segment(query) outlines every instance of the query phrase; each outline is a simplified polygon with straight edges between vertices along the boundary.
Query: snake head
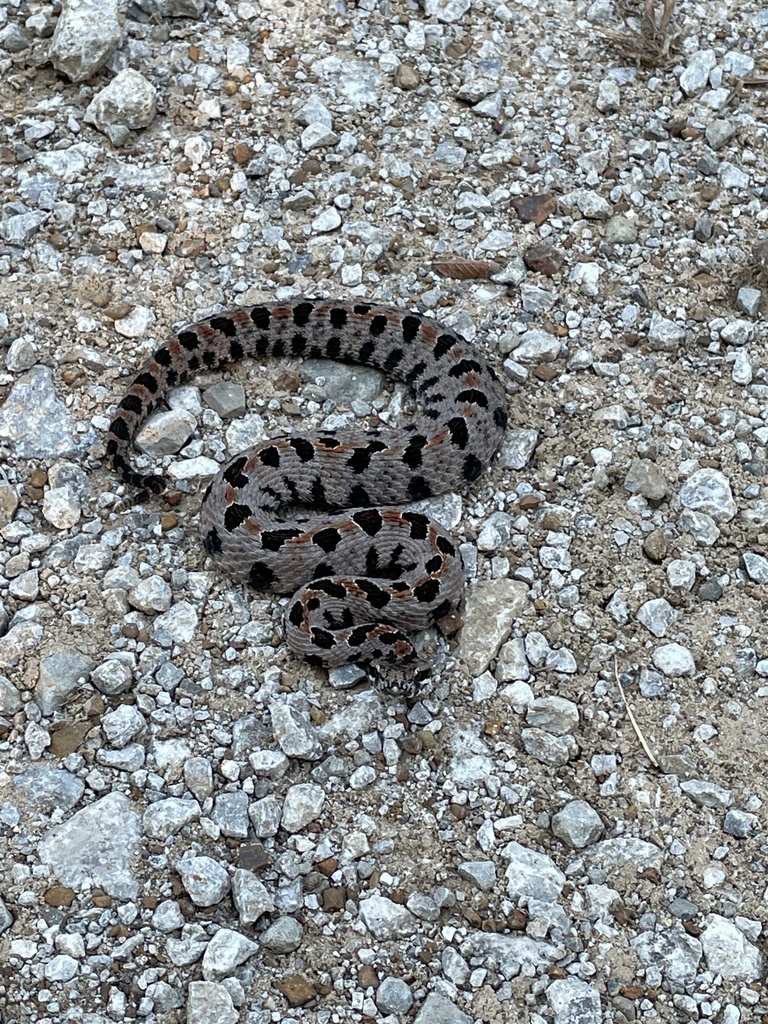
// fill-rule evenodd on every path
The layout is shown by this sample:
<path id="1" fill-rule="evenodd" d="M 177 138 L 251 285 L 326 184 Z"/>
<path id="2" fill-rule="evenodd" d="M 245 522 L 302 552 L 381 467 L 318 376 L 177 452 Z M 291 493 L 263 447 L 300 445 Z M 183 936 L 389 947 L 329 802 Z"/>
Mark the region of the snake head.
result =
<path id="1" fill-rule="evenodd" d="M 372 660 L 367 667 L 369 676 L 382 693 L 401 700 L 408 705 L 412 705 L 429 693 L 432 689 L 435 681 L 439 676 L 442 658 L 438 653 L 427 658 L 421 657 L 413 650 L 405 662 L 388 657 Z"/>

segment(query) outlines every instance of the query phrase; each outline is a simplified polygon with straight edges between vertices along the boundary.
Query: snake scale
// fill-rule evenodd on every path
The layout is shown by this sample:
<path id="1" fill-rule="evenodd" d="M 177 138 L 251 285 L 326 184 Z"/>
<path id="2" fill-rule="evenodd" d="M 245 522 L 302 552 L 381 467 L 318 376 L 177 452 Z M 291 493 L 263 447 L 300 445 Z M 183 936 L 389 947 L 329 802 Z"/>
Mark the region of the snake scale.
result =
<path id="1" fill-rule="evenodd" d="M 463 597 L 464 571 L 454 538 L 424 514 L 392 507 L 452 490 L 462 490 L 479 476 L 500 445 L 507 420 L 504 389 L 492 367 L 458 333 L 428 317 L 400 309 L 366 303 L 324 300 L 304 300 L 238 308 L 211 316 L 185 328 L 151 356 L 129 385 L 109 429 L 107 455 L 126 484 L 158 495 L 165 487 L 164 477 L 139 473 L 130 463 L 131 446 L 138 429 L 170 389 L 201 369 L 212 369 L 247 356 L 323 357 L 375 367 L 411 386 L 422 401 L 422 415 L 404 427 L 297 434 L 268 440 L 231 459 L 205 491 L 200 518 L 204 549 L 225 572 L 258 588 L 292 595 L 284 616 L 289 648 L 312 664 L 326 667 L 369 659 L 398 669 L 416 659 L 410 635 L 455 612 Z"/>

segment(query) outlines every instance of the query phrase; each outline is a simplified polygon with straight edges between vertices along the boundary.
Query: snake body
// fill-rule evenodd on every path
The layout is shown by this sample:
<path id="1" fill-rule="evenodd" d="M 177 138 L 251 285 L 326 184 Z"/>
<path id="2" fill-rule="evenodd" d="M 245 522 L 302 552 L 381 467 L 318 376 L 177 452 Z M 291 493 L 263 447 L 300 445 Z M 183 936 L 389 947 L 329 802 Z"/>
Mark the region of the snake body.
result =
<path id="1" fill-rule="evenodd" d="M 196 372 L 250 356 L 323 357 L 375 367 L 413 387 L 422 402 L 423 413 L 407 427 L 299 434 L 267 440 L 231 459 L 212 481 L 204 496 L 200 519 L 205 550 L 225 572 L 258 588 L 293 595 L 284 614 L 289 648 L 312 664 L 328 667 L 369 658 L 400 667 L 416 657 L 409 635 L 455 612 L 461 600 L 465 576 L 453 537 L 427 516 L 395 506 L 465 487 L 479 476 L 501 443 L 507 420 L 503 385 L 481 355 L 456 332 L 421 314 L 372 304 L 324 300 L 305 300 L 232 309 L 184 328 L 146 362 L 127 389 L 109 429 L 107 453 L 120 476 L 130 486 L 160 494 L 166 485 L 162 477 L 140 473 L 131 466 L 130 449 L 138 428 L 171 389 Z"/>

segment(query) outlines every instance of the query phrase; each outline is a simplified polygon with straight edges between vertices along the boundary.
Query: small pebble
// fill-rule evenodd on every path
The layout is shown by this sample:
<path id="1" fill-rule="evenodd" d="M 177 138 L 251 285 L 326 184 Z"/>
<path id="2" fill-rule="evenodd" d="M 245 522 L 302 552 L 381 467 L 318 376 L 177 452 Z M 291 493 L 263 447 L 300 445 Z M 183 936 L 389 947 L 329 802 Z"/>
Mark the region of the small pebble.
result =
<path id="1" fill-rule="evenodd" d="M 666 676 L 670 678 L 676 678 L 695 674 L 695 664 L 690 651 L 681 644 L 673 642 L 664 645 L 655 649 L 652 656 L 654 665 Z"/>
<path id="2" fill-rule="evenodd" d="M 581 849 L 593 843 L 602 836 L 604 829 L 603 822 L 595 810 L 586 801 L 571 801 L 552 817 L 552 832 L 563 842 L 572 849 Z"/>
<path id="3" fill-rule="evenodd" d="M 737 305 L 740 310 L 749 316 L 754 317 L 758 315 L 760 303 L 762 298 L 762 292 L 758 289 L 752 287 L 744 286 L 738 289 L 737 298 Z"/>
<path id="4" fill-rule="evenodd" d="M 414 1002 L 414 997 L 408 985 L 401 979 L 389 976 L 383 980 L 376 993 L 376 1005 L 383 1014 L 407 1014 Z"/>

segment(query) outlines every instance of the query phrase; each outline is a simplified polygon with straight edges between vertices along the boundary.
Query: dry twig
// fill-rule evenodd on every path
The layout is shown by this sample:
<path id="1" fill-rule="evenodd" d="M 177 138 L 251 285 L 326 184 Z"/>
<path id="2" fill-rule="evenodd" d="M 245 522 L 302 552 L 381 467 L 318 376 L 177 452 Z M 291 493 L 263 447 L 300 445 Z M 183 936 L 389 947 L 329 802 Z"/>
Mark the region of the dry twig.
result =
<path id="1" fill-rule="evenodd" d="M 623 31 L 603 30 L 605 35 L 621 50 L 624 55 L 644 67 L 663 67 L 670 63 L 669 51 L 677 36 L 677 32 L 673 29 L 672 19 L 676 0 L 660 0 L 660 9 L 658 9 L 659 0 L 645 0 L 642 14 L 638 17 L 633 5 L 626 2 L 621 6 L 620 13 L 624 23 Z"/>
<path id="2" fill-rule="evenodd" d="M 616 660 L 614 657 L 614 671 L 615 679 L 621 695 L 629 719 L 645 753 L 654 767 L 658 769 L 660 767 L 658 762 L 648 745 L 635 719 L 620 681 L 617 666 Z"/>

